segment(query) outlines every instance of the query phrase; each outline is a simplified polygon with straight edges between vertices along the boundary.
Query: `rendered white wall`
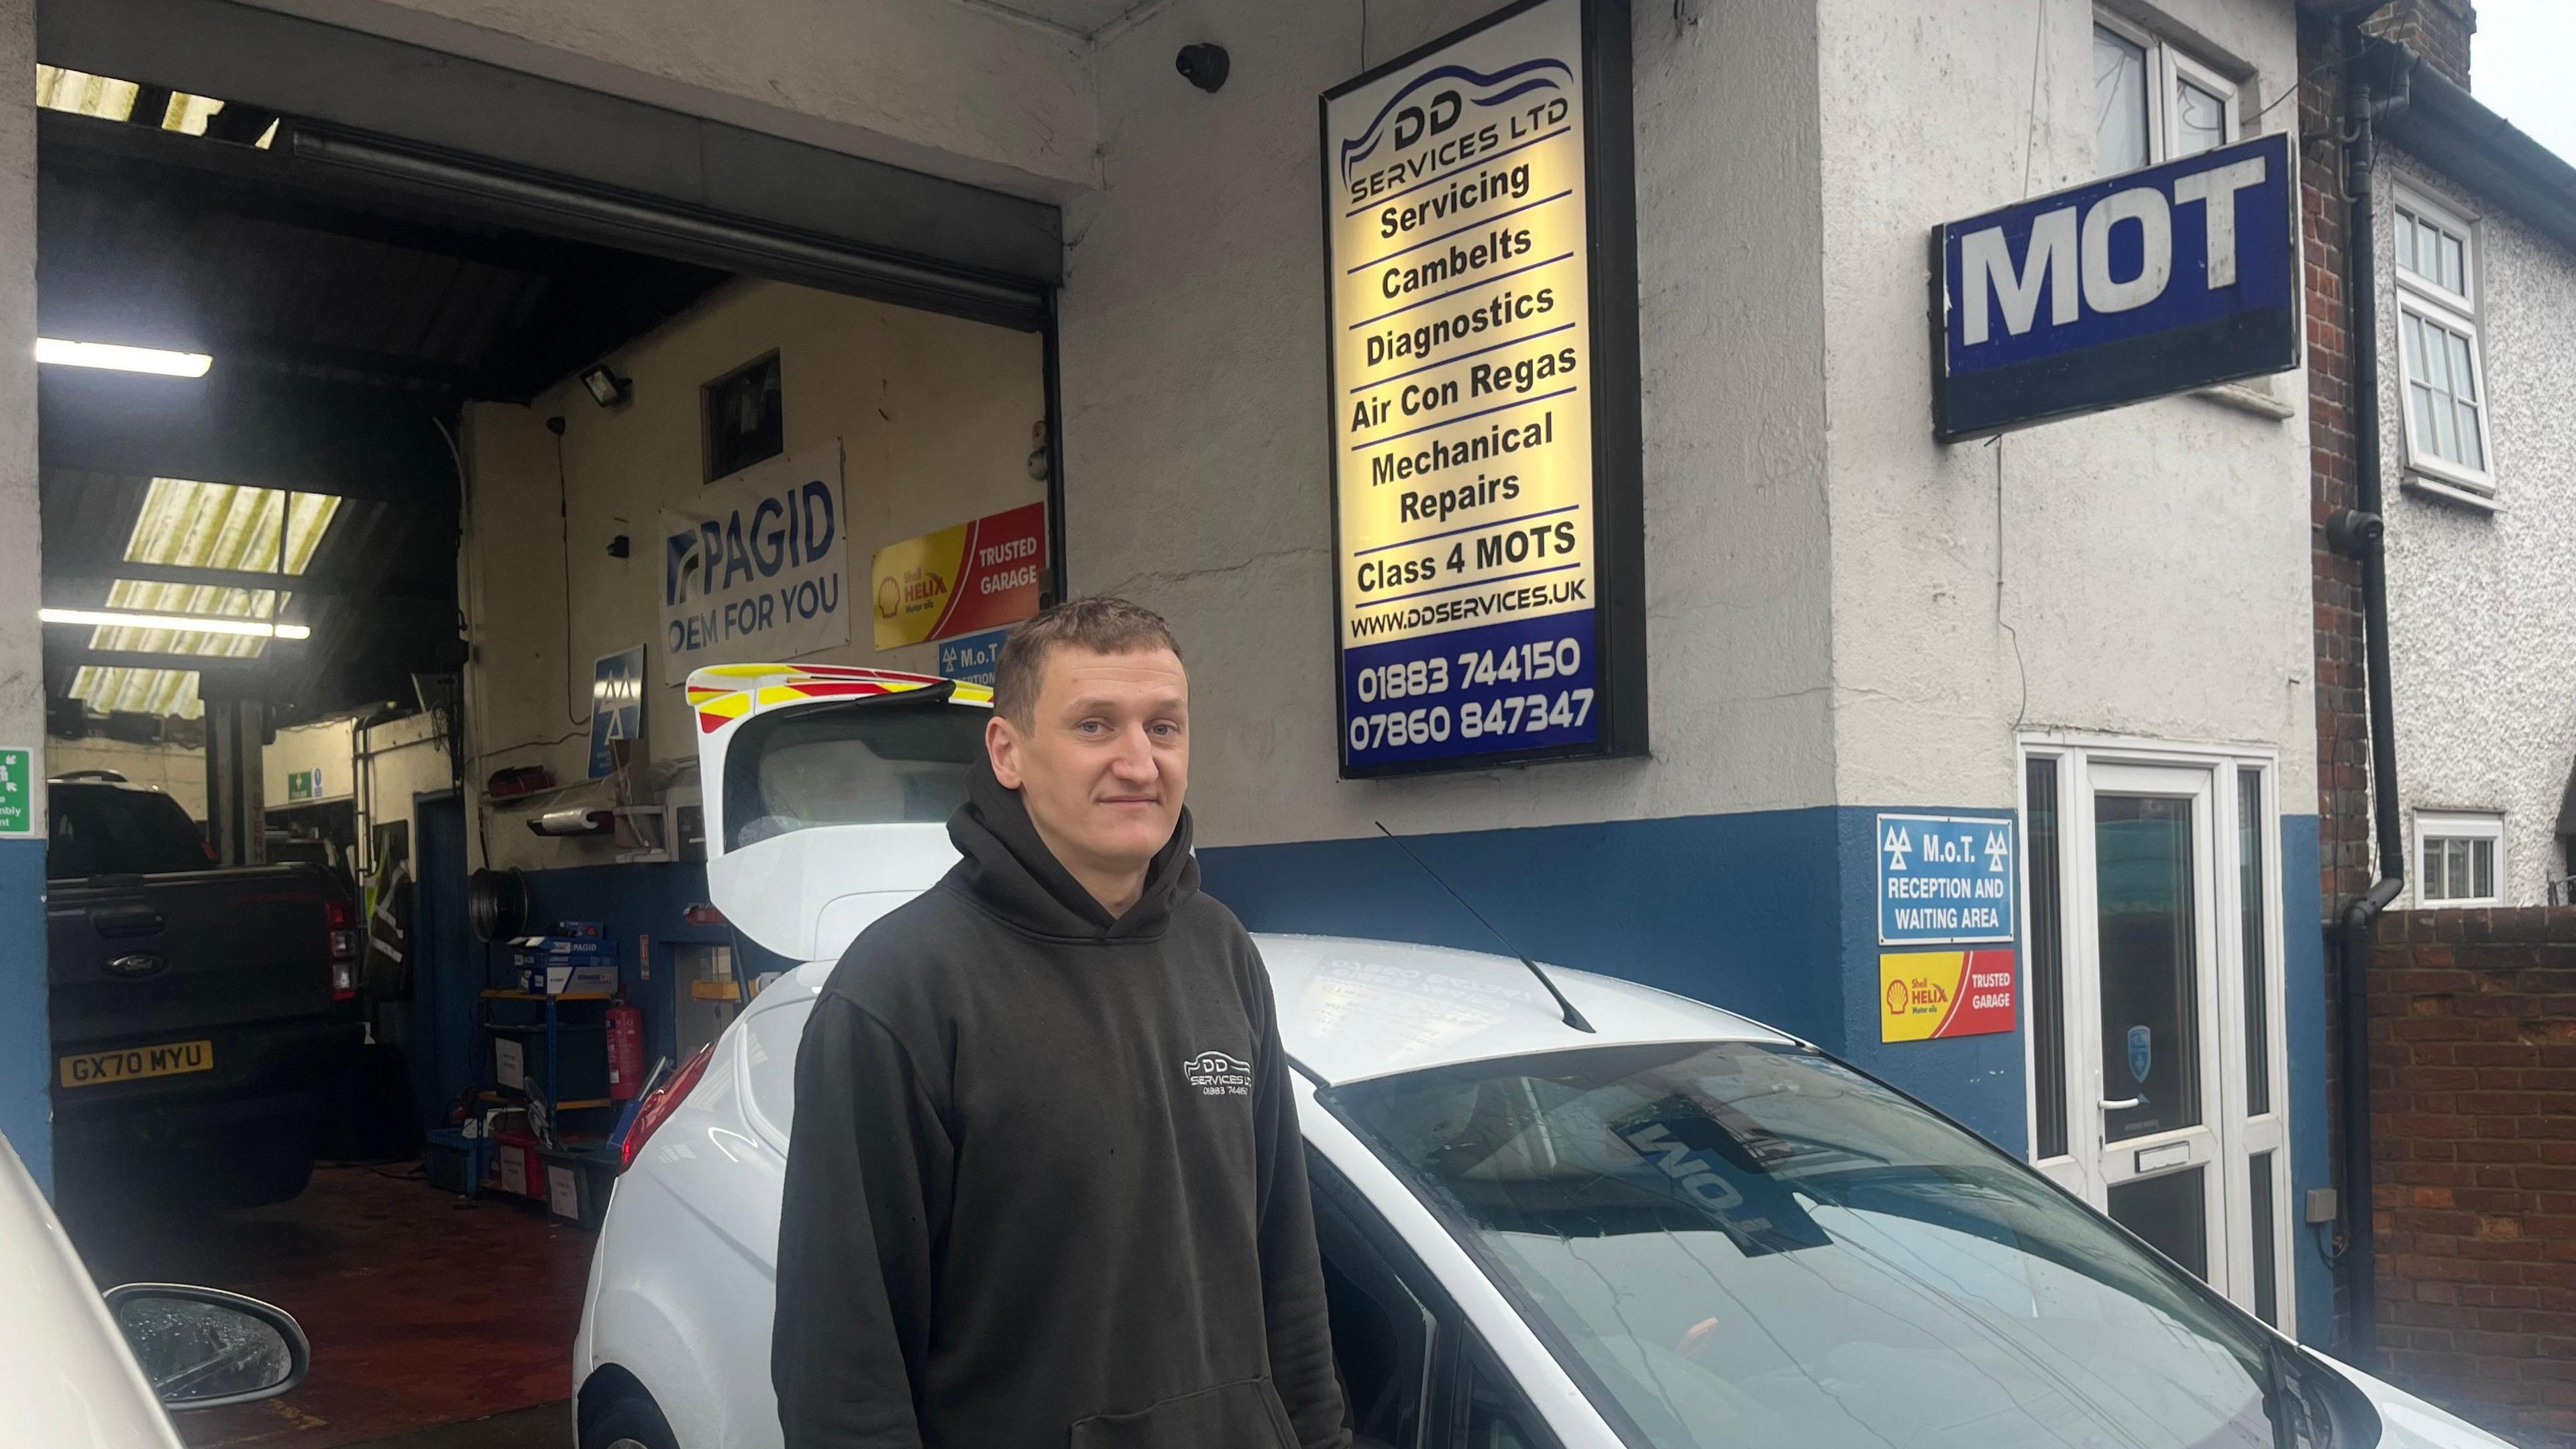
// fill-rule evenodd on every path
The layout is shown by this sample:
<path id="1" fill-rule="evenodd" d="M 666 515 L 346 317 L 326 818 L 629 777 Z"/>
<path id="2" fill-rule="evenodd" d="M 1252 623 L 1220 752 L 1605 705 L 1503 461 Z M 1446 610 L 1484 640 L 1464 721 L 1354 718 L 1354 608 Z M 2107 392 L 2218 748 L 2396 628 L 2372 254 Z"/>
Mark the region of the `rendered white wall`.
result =
<path id="1" fill-rule="evenodd" d="M 203 821 L 207 815 L 205 761 L 203 749 L 162 744 L 150 745 L 93 737 L 80 740 L 47 739 L 46 772 L 58 776 L 81 770 L 108 769 L 124 776 L 131 783 L 152 787 L 167 793 L 185 809 L 192 820 Z"/>
<path id="2" fill-rule="evenodd" d="M 1283 6 L 1189 0 L 1164 6 L 1099 51 L 1103 192 L 1070 207 L 1062 337 L 1071 583 L 1076 593 L 1121 592 L 1172 616 L 1193 662 L 1194 808 L 1205 844 L 1365 836 L 1380 819 L 1398 831 L 1474 829 L 1813 805 L 1833 798 L 1825 703 L 1825 512 L 1814 31 L 1807 3 L 1636 5 L 1633 25 L 1654 759 L 1550 766 L 1407 782 L 1337 782 L 1316 107 L 1319 92 L 1494 9 L 1489 0 Z M 1178 46 L 1206 39 L 1231 48 L 1235 75 L 1219 95 L 1200 94 L 1172 73 Z"/>
<path id="3" fill-rule="evenodd" d="M 274 810 L 290 803 L 288 776 L 292 773 L 320 770 L 321 790 L 312 800 L 337 800 L 352 797 L 354 781 L 353 721 L 343 718 L 280 729 L 264 750 L 262 766 L 266 807 Z"/>
<path id="4" fill-rule="evenodd" d="M 634 383 L 633 402 L 608 412 L 569 379 L 525 407 L 477 403 L 467 417 L 466 440 L 472 483 L 459 585 L 476 646 L 465 684 L 469 728 L 466 779 L 476 787 L 499 767 L 544 763 L 565 784 L 587 779 L 591 675 L 596 657 L 641 644 L 647 654 L 647 738 L 655 761 L 694 760 L 695 738 L 678 678 L 669 677 L 660 654 L 661 507 L 693 506 L 704 491 L 700 386 L 774 349 L 780 353 L 787 453 L 839 438 L 843 448 L 843 528 L 849 577 L 863 599 L 872 552 L 887 544 L 1043 498 L 1044 486 L 1027 471 L 1033 425 L 1044 417 L 1041 342 L 1036 335 L 784 284 L 739 280 L 606 360 Z M 537 840 L 514 817 L 490 828 L 495 862 L 533 867 L 607 861 L 614 851 L 606 842 Z M 801 657 L 805 661 L 935 671 L 935 644 L 877 652 L 863 608 L 855 610 L 849 645 Z M 630 557 L 610 558 L 605 547 L 617 533 L 630 537 Z M 544 421 L 565 418 L 559 483 L 556 441 Z M 549 805 L 605 805 L 607 799 L 572 794 Z M 740 655 L 717 662 L 767 662 Z"/>
<path id="5" fill-rule="evenodd" d="M 805 0 L 718 6 L 671 0 L 601 6 L 566 0 L 247 0 L 258 5 L 744 127 L 993 188 L 1056 197 L 1097 182 L 1093 110 L 1081 37 L 986 6 L 918 0 Z"/>
<path id="6" fill-rule="evenodd" d="M 23 561 L 40 558 L 36 375 L 32 344 L 36 335 L 35 238 L 36 111 L 31 88 L 0 110 L 0 528 Z M 0 746 L 31 750 L 31 819 L 36 839 L 45 832 L 43 782 L 48 772 L 43 724 L 42 633 L 36 617 L 42 594 L 40 568 L 23 566 L 0 572 Z M 33 74 L 33 0 L 7 0 L 0 4 L 0 65 L 21 76 Z"/>
<path id="7" fill-rule="evenodd" d="M 2390 207 L 2395 186 L 2379 190 L 2378 257 L 2386 566 L 2399 783 L 2411 852 L 2416 809 L 2502 811 L 2505 818 L 2503 901 L 2510 906 L 2546 903 L 2549 878 L 2567 873 L 2555 834 L 2561 799 L 2576 761 L 2576 546 L 2569 542 L 2569 519 L 2576 513 L 2576 256 L 2397 153 L 2385 153 L 2384 179 L 2412 186 L 2473 221 L 2489 445 L 2499 507 L 2493 514 L 2407 487 Z M 2407 862 L 2410 901 L 2421 862 Z"/>
<path id="8" fill-rule="evenodd" d="M 2000 444 L 1933 442 L 1927 333 L 1927 235 L 1936 224 L 2093 178 L 2092 5 L 2086 0 L 1966 0 L 1931 8 L 1877 0 L 1820 0 L 1827 401 L 1831 442 L 1833 726 L 1839 799 L 1847 803 L 2009 805 L 2015 801 L 2015 727 L 2269 746 L 2282 752 L 2281 800 L 2314 798 L 2307 449 L 2302 374 L 2276 376 L 2267 386 L 2295 415 L 2280 421 L 2188 395 L 2009 434 Z M 2296 84 L 2292 0 L 2176 0 L 2147 17 L 2211 63 L 2251 74 L 2249 117 Z M 2260 123 L 2277 130 L 2295 118 L 2283 104 Z"/>

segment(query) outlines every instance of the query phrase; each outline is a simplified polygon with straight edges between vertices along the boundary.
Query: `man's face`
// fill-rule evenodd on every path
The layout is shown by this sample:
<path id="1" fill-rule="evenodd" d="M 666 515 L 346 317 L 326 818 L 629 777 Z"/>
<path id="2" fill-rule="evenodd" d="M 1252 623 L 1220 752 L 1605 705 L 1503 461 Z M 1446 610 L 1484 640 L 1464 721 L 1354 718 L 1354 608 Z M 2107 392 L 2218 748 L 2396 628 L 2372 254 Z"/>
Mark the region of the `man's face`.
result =
<path id="1" fill-rule="evenodd" d="M 996 776 L 1004 786 L 1018 790 L 1047 845 L 1077 874 L 1121 874 L 1141 869 L 1170 840 L 1182 809 L 1188 774 L 1188 680 L 1180 659 L 1166 648 L 1111 654 L 1060 645 L 1046 656 L 1031 721 L 1027 728 L 997 713 L 988 725 L 987 744 Z"/>

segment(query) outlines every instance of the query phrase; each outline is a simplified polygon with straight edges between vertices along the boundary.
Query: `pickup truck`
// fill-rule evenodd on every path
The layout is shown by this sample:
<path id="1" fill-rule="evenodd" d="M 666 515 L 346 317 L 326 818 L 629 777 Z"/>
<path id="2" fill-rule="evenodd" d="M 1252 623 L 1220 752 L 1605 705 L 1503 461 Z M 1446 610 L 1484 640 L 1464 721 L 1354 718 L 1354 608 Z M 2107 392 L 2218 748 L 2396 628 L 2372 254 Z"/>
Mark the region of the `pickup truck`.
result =
<path id="1" fill-rule="evenodd" d="M 309 1180 L 320 1134 L 324 1088 L 360 1034 L 356 983 L 362 939 L 356 906 L 336 875 L 310 863 L 220 868 L 184 809 L 167 795 L 108 772 L 76 772 L 50 781 L 47 918 L 51 1079 L 58 1173 L 66 1201 L 105 1204 L 140 1201 L 248 1207 L 293 1198 Z"/>

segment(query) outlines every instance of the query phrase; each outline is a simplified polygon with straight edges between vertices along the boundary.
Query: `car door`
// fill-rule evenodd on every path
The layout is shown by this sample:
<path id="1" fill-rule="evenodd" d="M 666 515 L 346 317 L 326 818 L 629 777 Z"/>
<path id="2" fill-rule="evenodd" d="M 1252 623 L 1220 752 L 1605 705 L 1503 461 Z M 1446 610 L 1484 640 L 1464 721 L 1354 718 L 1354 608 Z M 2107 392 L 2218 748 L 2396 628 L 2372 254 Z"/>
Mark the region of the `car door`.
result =
<path id="1" fill-rule="evenodd" d="M 1563 1449 L 1520 1389 L 1427 1267 L 1352 1183 L 1311 1146 L 1307 1154 L 1318 1246 L 1324 1270 L 1336 1361 L 1355 1449 Z"/>

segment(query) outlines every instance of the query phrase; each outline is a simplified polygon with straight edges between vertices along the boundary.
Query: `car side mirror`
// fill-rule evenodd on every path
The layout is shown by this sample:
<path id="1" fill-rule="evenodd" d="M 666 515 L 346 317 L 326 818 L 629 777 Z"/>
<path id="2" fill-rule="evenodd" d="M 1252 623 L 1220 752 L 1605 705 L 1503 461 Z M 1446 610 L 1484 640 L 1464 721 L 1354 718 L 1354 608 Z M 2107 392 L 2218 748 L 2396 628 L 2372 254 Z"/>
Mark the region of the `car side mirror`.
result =
<path id="1" fill-rule="evenodd" d="M 251 1402 L 285 1394 L 303 1381 L 310 1363 L 310 1343 L 291 1314 L 258 1300 L 209 1288 L 169 1284 L 139 1283 L 116 1287 L 105 1294 L 106 1305 L 160 1402 L 172 1410 L 202 1409 Z"/>

